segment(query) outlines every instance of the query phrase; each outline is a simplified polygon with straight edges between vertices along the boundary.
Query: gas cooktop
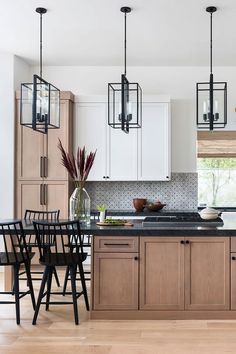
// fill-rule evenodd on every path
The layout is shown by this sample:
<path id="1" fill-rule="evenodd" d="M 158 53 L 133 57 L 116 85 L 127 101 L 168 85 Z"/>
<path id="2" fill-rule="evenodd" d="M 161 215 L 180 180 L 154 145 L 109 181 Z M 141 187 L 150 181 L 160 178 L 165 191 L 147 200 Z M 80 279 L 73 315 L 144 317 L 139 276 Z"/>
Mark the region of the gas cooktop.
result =
<path id="1" fill-rule="evenodd" d="M 151 227 L 162 226 L 177 226 L 181 227 L 186 226 L 212 226 L 214 227 L 219 226 L 223 226 L 223 221 L 219 216 L 217 219 L 211 220 L 203 220 L 197 212 L 193 212 L 191 213 L 185 212 L 187 213 L 173 213 L 169 215 L 163 215 L 152 217 L 146 217 L 143 222 L 143 226 Z"/>

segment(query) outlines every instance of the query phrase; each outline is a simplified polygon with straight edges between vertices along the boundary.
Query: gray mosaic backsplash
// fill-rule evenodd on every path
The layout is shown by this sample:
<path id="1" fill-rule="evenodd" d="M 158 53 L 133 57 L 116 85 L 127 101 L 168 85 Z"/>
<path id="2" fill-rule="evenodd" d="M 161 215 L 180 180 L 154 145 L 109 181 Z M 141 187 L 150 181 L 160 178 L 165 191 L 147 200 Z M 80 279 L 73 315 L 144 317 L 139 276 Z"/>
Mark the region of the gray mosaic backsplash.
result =
<path id="1" fill-rule="evenodd" d="M 108 209 L 124 210 L 134 210 L 132 202 L 133 198 L 146 198 L 151 202 L 157 201 L 157 199 L 166 204 L 165 210 L 187 210 L 196 211 L 198 204 L 198 182 L 197 173 L 173 173 L 171 176 L 171 181 L 151 182 L 142 181 L 132 182 L 129 181 L 125 182 L 87 182 L 86 187 L 91 199 L 91 208 L 96 209 L 96 204 L 105 204 Z"/>

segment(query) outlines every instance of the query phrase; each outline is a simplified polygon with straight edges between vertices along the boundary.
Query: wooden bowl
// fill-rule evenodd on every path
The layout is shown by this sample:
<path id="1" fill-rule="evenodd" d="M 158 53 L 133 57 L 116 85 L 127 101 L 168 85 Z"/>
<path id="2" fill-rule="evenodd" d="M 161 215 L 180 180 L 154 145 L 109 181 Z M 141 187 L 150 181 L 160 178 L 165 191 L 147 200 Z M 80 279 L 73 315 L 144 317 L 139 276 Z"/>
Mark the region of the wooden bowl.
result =
<path id="1" fill-rule="evenodd" d="M 166 204 L 158 203 L 152 203 L 145 205 L 145 209 L 146 208 L 150 211 L 158 211 L 162 209 L 163 209 L 164 206 L 166 206 Z"/>
<path id="2" fill-rule="evenodd" d="M 134 198 L 133 201 L 133 205 L 136 211 L 138 212 L 142 212 L 147 201 L 146 199 L 142 198 Z"/>

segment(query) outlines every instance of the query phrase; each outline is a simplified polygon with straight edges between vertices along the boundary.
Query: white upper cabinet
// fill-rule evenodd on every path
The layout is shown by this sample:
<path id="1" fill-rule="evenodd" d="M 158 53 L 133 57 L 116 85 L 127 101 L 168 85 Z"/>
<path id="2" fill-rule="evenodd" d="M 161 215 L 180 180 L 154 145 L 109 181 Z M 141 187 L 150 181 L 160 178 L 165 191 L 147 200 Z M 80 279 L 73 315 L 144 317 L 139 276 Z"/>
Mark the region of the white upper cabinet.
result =
<path id="1" fill-rule="evenodd" d="M 148 102 L 143 102 L 143 113 L 142 128 L 138 130 L 138 180 L 155 181 L 161 181 L 170 180 L 171 175 L 170 170 L 170 140 L 171 142 L 170 133 L 170 104 L 167 102 L 158 103 Z"/>
<path id="2" fill-rule="evenodd" d="M 126 181 L 133 180 L 137 180 L 137 129 L 130 129 L 129 135 L 120 130 L 122 129 L 114 129 L 109 126 L 108 149 L 108 174 L 109 180 L 119 181 L 126 180 Z"/>
<path id="3" fill-rule="evenodd" d="M 86 97 L 78 97 L 78 102 L 76 103 L 75 139 L 75 150 L 79 144 L 80 148 L 85 145 L 87 152 L 93 151 L 97 149 L 97 153 L 94 164 L 91 170 L 88 180 L 93 181 L 135 181 L 139 180 L 154 181 L 170 181 L 170 99 L 165 96 L 144 96 L 143 102 L 142 129 L 130 129 L 129 135 L 118 129 L 114 129 L 108 126 L 107 113 L 107 97 L 103 96 L 88 96 Z"/>

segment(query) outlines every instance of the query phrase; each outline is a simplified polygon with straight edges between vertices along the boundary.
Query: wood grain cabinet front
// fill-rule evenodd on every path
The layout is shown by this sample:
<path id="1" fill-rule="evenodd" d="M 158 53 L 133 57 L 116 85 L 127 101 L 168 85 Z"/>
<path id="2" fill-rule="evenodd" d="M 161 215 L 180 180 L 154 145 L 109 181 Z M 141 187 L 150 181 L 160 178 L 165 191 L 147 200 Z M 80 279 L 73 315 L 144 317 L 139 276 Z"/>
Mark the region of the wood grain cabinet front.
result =
<path id="1" fill-rule="evenodd" d="M 230 255 L 229 248 L 229 237 L 191 237 L 186 239 L 188 243 L 185 248 L 185 309 L 190 310 L 229 310 L 229 304 L 230 274 L 229 266 L 230 264 L 229 259 Z"/>
<path id="2" fill-rule="evenodd" d="M 177 237 L 141 237 L 140 244 L 140 310 L 184 310 L 184 249 L 183 238 Z"/>
<path id="3" fill-rule="evenodd" d="M 230 287 L 229 256 L 229 237 L 207 237 L 141 237 L 140 246 L 140 309 L 161 310 L 229 310 L 229 291 Z M 236 265 L 232 264 L 232 275 L 236 270 Z M 234 299 L 236 305 L 236 296 L 232 297 Z"/>
<path id="4" fill-rule="evenodd" d="M 94 275 L 93 310 L 138 310 L 138 253 L 94 253 Z"/>

